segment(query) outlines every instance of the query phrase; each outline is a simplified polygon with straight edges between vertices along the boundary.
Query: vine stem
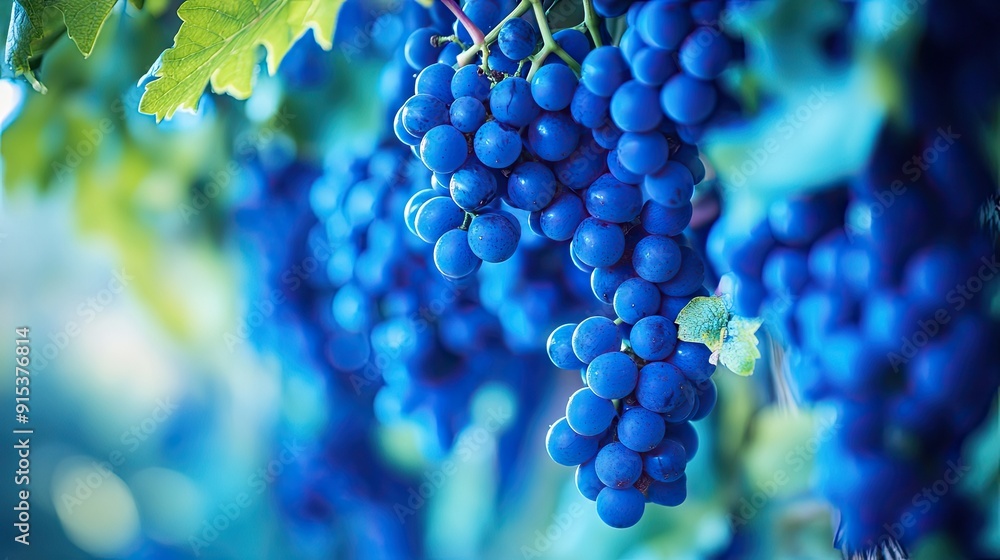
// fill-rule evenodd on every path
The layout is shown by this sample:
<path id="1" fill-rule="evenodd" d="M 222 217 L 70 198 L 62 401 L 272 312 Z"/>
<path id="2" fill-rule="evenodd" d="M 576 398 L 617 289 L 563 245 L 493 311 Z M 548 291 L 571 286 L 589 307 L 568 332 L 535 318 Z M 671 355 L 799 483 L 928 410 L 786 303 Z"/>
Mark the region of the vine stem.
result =
<path id="1" fill-rule="evenodd" d="M 457 63 L 460 68 L 474 61 L 476 56 L 485 49 L 488 45 L 496 40 L 503 24 L 512 19 L 520 17 L 526 13 L 531 6 L 530 0 L 521 0 L 514 10 L 496 25 L 493 30 L 484 36 L 481 31 L 476 28 L 479 33 L 479 41 L 473 36 L 473 45 L 469 47 L 457 56 Z M 453 10 L 450 5 L 449 7 L 456 15 L 461 14 L 467 21 L 468 18 L 457 5 L 454 0 L 441 0 L 455 6 Z M 476 25 L 469 20 L 470 25 Z"/>
<path id="2" fill-rule="evenodd" d="M 478 27 L 464 12 L 455 0 L 441 0 L 446 6 L 458 19 L 469 34 L 477 50 L 484 44 L 485 40 L 483 32 Z"/>
<path id="3" fill-rule="evenodd" d="M 592 0 L 583 0 L 584 14 L 584 23 L 594 43 L 596 48 L 602 47 L 602 42 L 599 27 L 599 18 L 594 9 Z"/>
<path id="4" fill-rule="evenodd" d="M 550 54 L 555 54 L 560 57 L 575 74 L 579 75 L 580 71 L 580 66 L 554 39 L 548 24 L 543 6 L 541 0 L 528 0 L 533 8 L 543 41 L 542 49 L 532 59 L 532 63 L 526 78 L 530 81 L 534 74 Z"/>

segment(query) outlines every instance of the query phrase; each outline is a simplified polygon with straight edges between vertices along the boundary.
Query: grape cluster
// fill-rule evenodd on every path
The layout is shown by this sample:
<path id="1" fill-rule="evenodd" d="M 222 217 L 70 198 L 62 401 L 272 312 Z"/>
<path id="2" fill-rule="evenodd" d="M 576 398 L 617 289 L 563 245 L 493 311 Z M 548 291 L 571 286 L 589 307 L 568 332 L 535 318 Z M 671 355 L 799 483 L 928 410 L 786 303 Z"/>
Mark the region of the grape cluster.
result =
<path id="1" fill-rule="evenodd" d="M 618 261 L 592 272 L 594 294 L 612 303 L 617 319 L 595 316 L 556 328 L 548 339 L 547 349 L 552 362 L 561 369 L 580 369 L 585 386 L 569 397 L 565 416 L 550 427 L 546 442 L 549 454 L 559 465 L 578 465 L 576 481 L 582 495 L 597 502 L 597 513 L 609 526 L 622 528 L 634 525 L 641 517 L 646 501 L 669 506 L 679 505 L 686 497 L 685 467 L 697 451 L 698 439 L 691 422 L 707 417 L 716 403 L 716 387 L 711 378 L 715 368 L 709 361 L 711 352 L 703 345 L 678 340 L 674 319 L 692 297 L 708 294 L 703 286 L 704 266 L 700 256 L 690 248 L 681 232 L 690 218 L 689 211 L 660 207 L 658 220 L 651 216 L 630 228 L 611 225 L 623 238 L 624 250 Z M 664 223 L 676 224 L 665 231 Z M 647 210 L 658 203 L 648 201 Z"/>
<path id="2" fill-rule="evenodd" d="M 977 549 L 978 514 L 956 490 L 929 501 L 922 492 L 944 477 L 954 480 L 964 440 L 987 416 L 998 389 L 1000 320 L 989 312 L 988 280 L 995 274 L 996 243 L 975 219 L 978 207 L 996 190 L 989 169 L 965 132 L 976 130 L 1000 93 L 1000 84 L 994 75 L 982 81 L 972 77 L 997 64 L 997 50 L 980 48 L 1000 17 L 996 3 L 974 2 L 965 6 L 929 1 L 926 33 L 917 50 L 918 61 L 908 79 L 914 102 L 908 108 L 909 130 L 883 129 L 868 167 L 851 181 L 809 196 L 797 196 L 772 205 L 766 219 L 751 227 L 724 218 L 711 230 L 707 251 L 712 264 L 725 273 L 722 287 L 732 293 L 736 313 L 765 316 L 767 327 L 785 346 L 785 368 L 802 399 L 835 404 L 838 429 L 817 457 L 820 490 L 842 514 L 836 544 L 852 557 L 893 557 L 934 531 L 949 533 L 967 557 L 983 557 Z"/>
<path id="3" fill-rule="evenodd" d="M 644 198 L 672 208 L 685 206 L 705 172 L 693 143 L 715 113 L 720 95 L 714 81 L 736 54 L 730 40 L 717 27 L 724 2 L 650 2 L 621 7 L 597 6 L 598 12 L 628 8 L 632 25 L 622 38 L 621 46 L 594 47 L 590 38 L 573 28 L 554 32 L 550 46 L 543 38 L 549 27 L 512 15 L 501 22 L 493 0 L 468 0 L 462 10 L 486 33 L 498 26 L 495 43 L 479 65 L 451 66 L 447 63 L 454 41 L 443 47 L 433 27 L 414 31 L 407 43 L 411 67 L 419 70 L 412 95 L 395 114 L 394 130 L 434 174 L 433 187 L 413 196 L 410 208 L 418 237 L 435 245 L 435 264 L 446 277 L 461 278 L 474 273 L 483 262 L 502 262 L 515 253 L 522 235 L 516 210 L 530 213 L 529 228 L 535 233 L 557 241 L 594 241 L 603 255 L 583 248 L 585 256 L 572 252 L 581 269 L 610 264 L 619 258 L 624 245 L 607 224 L 624 224 L 638 218 Z M 663 37 L 656 29 L 668 24 L 677 38 Z M 522 77 L 526 61 L 531 69 Z"/>
<path id="4" fill-rule="evenodd" d="M 954 522 L 962 500 L 952 492 L 930 511 L 917 510 L 912 498 L 946 472 L 950 461 L 957 461 L 961 442 L 986 417 L 998 386 L 997 350 L 990 345 L 1000 334 L 996 320 L 990 318 L 984 301 L 977 301 L 967 284 L 978 285 L 985 266 L 995 254 L 984 233 L 967 216 L 975 201 L 989 195 L 988 171 L 958 142 L 927 164 L 927 174 L 912 183 L 899 173 L 910 154 L 923 154 L 936 139 L 930 134 L 909 138 L 884 137 L 871 167 L 849 186 L 807 196 L 799 196 L 773 204 L 765 221 L 750 229 L 722 220 L 713 229 L 707 246 L 714 265 L 730 271 L 723 277 L 722 288 L 732 294 L 736 313 L 764 315 L 769 329 L 787 348 L 787 367 L 803 399 L 836 403 L 840 428 L 820 452 L 821 490 L 843 515 L 839 539 L 845 551 L 893 549 L 897 540 L 909 546 L 926 533 Z M 915 515 L 916 525 L 900 530 L 903 515 Z"/>
<path id="5" fill-rule="evenodd" d="M 579 465 L 577 480 L 582 494 L 597 501 L 598 512 L 607 524 L 624 528 L 637 522 L 647 501 L 678 506 L 686 495 L 684 467 L 697 450 L 697 437 L 690 422 L 708 415 L 716 401 L 709 350 L 704 346 L 678 340 L 673 320 L 694 295 L 704 295 L 704 262 L 682 234 L 693 216 L 691 197 L 706 173 L 695 144 L 701 130 L 718 112 L 716 80 L 736 52 L 717 25 L 724 2 L 597 3 L 598 15 L 612 18 L 629 12 L 630 25 L 619 46 L 600 46 L 610 38 L 599 24 L 597 38 L 569 28 L 549 34 L 547 23 L 514 14 L 502 20 L 495 15 L 493 0 L 469 0 L 461 8 L 474 23 L 497 40 L 477 64 L 453 67 L 431 53 L 409 59 L 418 73 L 413 94 L 394 116 L 394 132 L 433 173 L 432 186 L 413 195 L 404 212 L 406 224 L 421 239 L 434 245 L 434 263 L 444 276 L 455 279 L 473 275 L 483 262 L 502 262 L 519 254 L 518 246 L 539 238 L 569 244 L 569 263 L 590 276 L 590 292 L 617 320 L 600 315 L 556 328 L 546 343 L 550 358 L 561 369 L 581 369 L 586 387 L 574 394 L 567 407 L 567 417 L 553 425 L 547 439 L 550 456 L 563 465 Z M 432 31 L 422 30 L 410 37 L 422 47 L 442 49 Z M 669 26 L 675 37 L 661 34 L 660 27 Z M 572 276 L 563 270 L 553 270 L 555 276 Z"/>
<path id="6" fill-rule="evenodd" d="M 344 376 L 328 375 L 327 359 L 322 350 L 326 334 L 315 316 L 324 283 L 323 269 L 315 264 L 324 251 L 315 245 L 316 219 L 309 205 L 310 187 L 321 172 L 315 166 L 295 160 L 295 154 L 262 148 L 252 154 L 237 179 L 243 197 L 234 213 L 237 237 L 248 268 L 248 312 L 267 315 L 259 325 L 249 318 L 248 343 L 280 365 L 284 384 L 318 388 L 316 397 L 327 414 L 325 427 L 317 434 L 301 434 L 301 426 L 288 416 L 282 418 L 275 454 L 291 445 L 296 458 L 269 489 L 279 509 L 288 539 L 289 554 L 304 558 L 318 558 L 343 555 L 347 549 L 370 557 L 412 557 L 419 549 L 420 535 L 416 524 L 400 525 L 393 510 L 393 503 L 405 502 L 410 482 L 383 461 L 371 431 L 374 418 L 370 402 Z"/>

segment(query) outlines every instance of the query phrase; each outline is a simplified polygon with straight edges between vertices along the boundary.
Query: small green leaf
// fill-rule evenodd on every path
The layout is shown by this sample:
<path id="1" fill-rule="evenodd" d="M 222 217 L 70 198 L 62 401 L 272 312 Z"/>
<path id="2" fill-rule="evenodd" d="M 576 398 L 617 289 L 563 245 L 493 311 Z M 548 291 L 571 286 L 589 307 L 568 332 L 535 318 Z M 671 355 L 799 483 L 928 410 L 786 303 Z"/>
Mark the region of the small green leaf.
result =
<path id="1" fill-rule="evenodd" d="M 15 76 L 23 75 L 36 90 L 44 93 L 45 88 L 32 73 L 39 63 L 37 58 L 65 31 L 86 58 L 90 55 L 99 34 L 117 0 L 16 0 L 13 5 L 6 45 L 5 62 L 12 68 Z M 62 15 L 57 19 L 50 8 L 57 10 Z"/>
<path id="2" fill-rule="evenodd" d="M 762 319 L 733 316 L 725 328 L 725 339 L 719 353 L 719 360 L 722 364 L 735 373 L 742 376 L 749 376 L 754 372 L 755 361 L 762 356 L 757 348 L 758 340 L 755 334 L 762 323 Z"/>
<path id="3" fill-rule="evenodd" d="M 214 92 L 228 94 L 238 99 L 245 99 L 250 95 L 258 63 L 258 46 L 265 46 L 268 73 L 273 74 L 293 44 L 311 28 L 318 43 L 325 49 L 331 49 L 336 17 L 343 0 L 186 0 L 178 9 L 178 15 L 183 22 L 174 40 L 174 46 L 163 52 L 152 72 L 155 79 L 147 83 L 139 107 L 140 113 L 155 114 L 157 121 L 171 117 L 178 109 L 194 111 L 206 86 L 210 83 Z"/>
<path id="4" fill-rule="evenodd" d="M 724 333 L 729 317 L 729 312 L 723 298 L 714 297 L 695 297 L 680 311 L 675 321 L 678 325 L 678 338 L 683 341 L 703 343 L 716 353 L 722 346 Z"/>

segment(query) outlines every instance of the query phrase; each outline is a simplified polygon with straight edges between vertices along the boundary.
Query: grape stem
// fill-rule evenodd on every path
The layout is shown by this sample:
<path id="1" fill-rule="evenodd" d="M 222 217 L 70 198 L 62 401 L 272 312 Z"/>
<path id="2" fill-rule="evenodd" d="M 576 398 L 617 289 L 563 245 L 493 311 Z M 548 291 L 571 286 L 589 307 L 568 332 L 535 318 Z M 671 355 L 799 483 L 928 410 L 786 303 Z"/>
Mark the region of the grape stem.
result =
<path id="1" fill-rule="evenodd" d="M 473 39 L 473 44 L 458 55 L 457 60 L 458 67 L 462 67 L 474 61 L 476 56 L 497 39 L 500 30 L 504 23 L 512 19 L 520 17 L 526 13 L 531 6 L 530 0 L 522 0 L 511 13 L 506 16 L 494 29 L 484 36 L 481 31 L 475 25 L 464 13 L 454 0 L 442 0 L 456 16 L 462 21 L 468 31 L 468 25 L 472 25 L 479 34 L 478 37 L 470 31 L 470 35 Z M 467 25 L 465 21 L 469 22 Z"/>
<path id="2" fill-rule="evenodd" d="M 483 45 L 485 41 L 484 34 L 479 28 L 464 12 L 455 0 L 441 0 L 452 13 L 453 13 L 469 34 L 472 39 L 474 45 L 477 49 Z"/>
<path id="3" fill-rule="evenodd" d="M 539 52 L 531 59 L 532 63 L 526 78 L 530 81 L 534 74 L 550 54 L 555 54 L 560 57 L 575 74 L 580 75 L 580 66 L 554 39 L 548 24 L 543 6 L 541 0 L 529 0 L 533 8 L 543 41 L 543 45 Z"/>
<path id="4" fill-rule="evenodd" d="M 594 44 L 598 48 L 602 46 L 602 42 L 599 27 L 599 18 L 594 9 L 592 0 L 583 0 L 584 14 L 584 22 Z"/>

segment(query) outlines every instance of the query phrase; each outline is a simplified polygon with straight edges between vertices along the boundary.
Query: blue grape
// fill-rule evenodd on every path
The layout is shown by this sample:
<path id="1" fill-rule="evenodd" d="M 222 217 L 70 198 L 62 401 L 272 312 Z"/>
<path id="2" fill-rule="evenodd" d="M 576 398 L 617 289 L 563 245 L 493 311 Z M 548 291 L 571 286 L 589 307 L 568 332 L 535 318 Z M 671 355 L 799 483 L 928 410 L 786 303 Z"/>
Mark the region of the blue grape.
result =
<path id="1" fill-rule="evenodd" d="M 679 271 L 670 279 L 657 285 L 660 292 L 667 296 L 683 296 L 691 294 L 703 286 L 705 269 L 703 261 L 698 253 L 689 247 L 680 246 L 681 264 Z"/>
<path id="2" fill-rule="evenodd" d="M 628 171 L 640 175 L 645 175 L 657 172 L 667 163 L 668 153 L 668 144 L 666 138 L 658 131 L 650 132 L 625 132 L 620 138 L 617 145 L 617 152 L 622 164 Z"/>
<path id="3" fill-rule="evenodd" d="M 468 211 L 474 211 L 486 205 L 497 195 L 497 182 L 491 171 L 478 163 L 472 162 L 464 165 L 453 173 L 450 180 L 450 191 L 452 199 L 461 208 Z"/>
<path id="4" fill-rule="evenodd" d="M 475 133 L 486 120 L 486 111 L 485 107 L 481 101 L 469 96 L 466 96 L 455 99 L 450 108 L 449 114 L 451 125 L 464 133 Z"/>
<path id="5" fill-rule="evenodd" d="M 606 151 L 597 144 L 594 139 L 585 134 L 581 139 L 576 150 L 565 159 L 555 163 L 553 169 L 559 182 L 573 190 L 579 190 L 585 188 L 605 172 L 607 168 L 605 163 Z"/>
<path id="6" fill-rule="evenodd" d="M 417 75 L 415 83 L 415 93 L 419 95 L 424 94 L 430 95 L 438 99 L 447 104 L 452 102 L 454 98 L 451 92 L 451 82 L 454 76 L 455 71 L 450 65 L 441 63 L 435 63 L 425 68 Z"/>
<path id="7" fill-rule="evenodd" d="M 563 192 L 555 197 L 551 203 L 542 212 L 540 218 L 540 227 L 545 236 L 556 241 L 566 241 L 572 238 L 578 226 L 586 216 L 586 210 L 584 204 L 580 198 L 571 192 Z"/>
<path id="8" fill-rule="evenodd" d="M 681 478 L 684 474 L 687 461 L 685 449 L 682 444 L 671 439 L 663 439 L 654 449 L 643 457 L 643 464 L 645 472 L 654 479 L 661 482 L 672 482 Z"/>
<path id="9" fill-rule="evenodd" d="M 448 109 L 444 102 L 436 97 L 424 94 L 418 94 L 408 99 L 401 108 L 400 118 L 403 126 L 407 132 L 416 137 L 422 137 L 433 128 L 448 123 Z"/>
<path id="10" fill-rule="evenodd" d="M 661 86 L 678 70 L 670 51 L 653 47 L 645 47 L 638 50 L 631 58 L 631 67 L 636 81 L 649 86 Z"/>
<path id="11" fill-rule="evenodd" d="M 598 355 L 590 362 L 586 369 L 586 383 L 594 393 L 606 399 L 620 399 L 629 395 L 635 388 L 638 378 L 638 369 L 635 363 L 627 354 L 617 351 L 613 351 Z"/>
<path id="12" fill-rule="evenodd" d="M 561 369 L 579 369 L 585 366 L 576 356 L 573 349 L 572 342 L 572 338 L 576 328 L 576 324 L 570 323 L 561 326 L 552 331 L 547 341 L 547 354 L 554 365 Z"/>
<path id="13" fill-rule="evenodd" d="M 688 169 L 681 163 L 674 161 L 667 161 L 662 167 L 645 178 L 644 187 L 649 198 L 662 205 L 677 208 L 689 203 L 694 191 L 694 181 Z"/>
<path id="14" fill-rule="evenodd" d="M 632 264 L 639 276 L 653 283 L 665 282 L 678 273 L 681 263 L 681 252 L 676 242 L 667 236 L 651 235 L 640 240 L 636 246 L 632 256 Z"/>
<path id="15" fill-rule="evenodd" d="M 678 73 L 666 83 L 661 91 L 660 101 L 663 110 L 666 115 L 678 123 L 688 125 L 696 124 L 706 119 L 716 106 L 717 96 L 716 89 L 711 83 L 699 80 L 684 73 Z"/>
<path id="16" fill-rule="evenodd" d="M 629 324 L 634 324 L 641 319 L 654 315 L 658 312 L 660 305 L 660 292 L 654 284 L 640 278 L 632 278 L 622 283 L 615 293 L 613 302 L 615 311 L 619 318 Z"/>
<path id="17" fill-rule="evenodd" d="M 623 15 L 628 11 L 629 7 L 633 2 L 633 0 L 594 0 L 594 8 L 598 15 L 604 18 L 614 18 Z"/>
<path id="18" fill-rule="evenodd" d="M 621 340 L 617 325 L 611 320 L 605 317 L 596 316 L 587 318 L 576 326 L 572 338 L 572 348 L 578 359 L 587 365 L 600 355 L 610 352 L 616 352 L 620 350 Z"/>
<path id="19" fill-rule="evenodd" d="M 489 58 L 489 64 L 492 71 L 500 72 L 512 76 L 521 76 L 518 72 L 519 62 L 509 58 L 501 52 L 497 51 L 493 51 Z"/>
<path id="20" fill-rule="evenodd" d="M 484 261 L 494 263 L 502 262 L 510 258 L 516 250 L 520 236 L 520 229 L 516 223 L 516 218 L 504 212 L 479 215 L 472 220 L 468 230 L 470 247 L 473 253 Z"/>
<path id="21" fill-rule="evenodd" d="M 616 264 L 609 267 L 602 267 L 594 268 L 591 274 L 591 289 L 595 297 L 605 303 L 612 304 L 615 292 L 623 282 L 635 276 L 634 269 L 626 264 Z"/>
<path id="22" fill-rule="evenodd" d="M 681 423 L 671 423 L 666 425 L 665 440 L 668 439 L 678 442 L 684 447 L 686 460 L 689 462 L 694 458 L 699 448 L 699 442 L 697 434 L 693 426 L 690 422 L 683 422 Z"/>
<path id="23" fill-rule="evenodd" d="M 647 46 L 642 39 L 634 27 L 630 27 L 625 30 L 619 41 L 619 47 L 624 57 L 627 61 L 631 62 L 637 53 L 643 48 Z"/>
<path id="24" fill-rule="evenodd" d="M 436 61 L 439 63 L 445 64 L 452 68 L 456 64 L 458 56 L 461 54 L 462 50 L 458 44 L 454 42 L 447 42 L 441 50 Z"/>
<path id="25" fill-rule="evenodd" d="M 590 460 L 578 466 L 575 479 L 577 487 L 581 494 L 588 499 L 595 502 L 599 494 L 606 486 L 601 482 L 596 473 L 595 460 Z"/>
<path id="26" fill-rule="evenodd" d="M 508 197 L 512 206 L 531 212 L 540 210 L 548 205 L 556 194 L 556 180 L 551 170 L 546 166 L 537 162 L 523 162 L 514 167 L 508 181 Z"/>
<path id="27" fill-rule="evenodd" d="M 547 111 L 560 111 L 570 106 L 577 88 L 577 79 L 574 73 L 566 65 L 548 65 L 540 68 L 533 77 L 530 86 L 532 95 L 538 106 Z"/>
<path id="28" fill-rule="evenodd" d="M 617 426 L 617 432 L 619 441 L 631 450 L 642 453 L 654 449 L 661 441 L 665 432 L 665 423 L 661 416 L 640 406 L 636 406 L 626 410 L 622 415 Z"/>
<path id="29" fill-rule="evenodd" d="M 566 112 L 543 112 L 528 126 L 528 144 L 538 157 L 547 161 L 558 161 L 566 158 L 578 147 L 580 131 L 578 126 Z"/>
<path id="30" fill-rule="evenodd" d="M 598 438 L 579 435 L 570 428 L 566 417 L 560 419 L 550 427 L 546 437 L 546 449 L 553 461 L 564 466 L 576 466 L 590 460 L 596 455 L 598 448 Z"/>
<path id="31" fill-rule="evenodd" d="M 679 59 L 682 67 L 686 72 L 697 78 L 704 80 L 712 80 L 719 76 L 728 64 L 732 55 L 732 50 L 727 39 L 719 30 L 708 27 L 700 27 L 691 33 L 685 40 L 681 47 Z"/>
<path id="32" fill-rule="evenodd" d="M 652 362 L 640 369 L 639 376 L 635 393 L 638 401 L 645 408 L 658 413 L 669 413 L 685 409 L 694 399 L 694 388 L 677 367 L 665 362 Z"/>
<path id="33" fill-rule="evenodd" d="M 535 102 L 531 94 L 530 85 L 525 79 L 518 77 L 509 77 L 497 83 L 490 92 L 489 101 L 491 113 L 496 120 L 516 128 L 524 127 L 537 117 L 541 109 Z"/>
<path id="34" fill-rule="evenodd" d="M 402 116 L 403 108 L 401 107 L 395 114 L 393 122 L 393 129 L 397 138 L 403 143 L 409 146 L 415 146 L 419 145 L 421 138 L 414 135 L 407 131 L 402 121 Z"/>
<path id="35" fill-rule="evenodd" d="M 677 331 L 672 320 L 657 315 L 642 318 L 635 322 L 631 332 L 630 341 L 633 351 L 641 358 L 648 361 L 657 360 L 662 360 L 668 357 L 674 349 L 677 343 Z"/>
<path id="36" fill-rule="evenodd" d="M 629 77 L 629 70 L 619 48 L 611 46 L 605 46 L 593 50 L 586 56 L 581 67 L 581 83 L 594 94 L 605 97 L 611 97 L 615 92 Z"/>
<path id="37" fill-rule="evenodd" d="M 466 277 L 478 270 L 482 260 L 473 253 L 468 243 L 468 232 L 458 229 L 453 229 L 440 237 L 434 246 L 433 257 L 434 262 L 438 269 L 444 276 L 455 279 Z"/>
<path id="38" fill-rule="evenodd" d="M 685 4 L 663 1 L 653 1 L 645 4 L 641 9 L 636 18 L 636 30 L 644 42 L 655 47 L 668 50 L 674 50 L 689 32 L 692 22 L 688 8 Z"/>
<path id="39" fill-rule="evenodd" d="M 432 39 L 440 34 L 433 29 L 424 27 L 415 31 L 407 38 L 404 48 L 404 56 L 407 63 L 415 70 L 420 70 L 436 62 L 442 48 L 432 46 Z"/>
<path id="40" fill-rule="evenodd" d="M 554 33 L 553 37 L 558 45 L 572 58 L 578 62 L 582 62 L 590 51 L 590 41 L 584 33 L 574 29 L 564 29 Z M 562 59 L 551 54 L 544 63 L 550 63 L 563 65 L 566 63 Z"/>
<path id="41" fill-rule="evenodd" d="M 583 220 L 577 228 L 573 239 L 575 247 L 575 253 L 580 260 L 590 266 L 599 267 L 611 266 L 623 256 L 625 245 L 625 237 L 620 226 L 591 217 Z"/>
<path id="42" fill-rule="evenodd" d="M 609 174 L 605 174 L 598 178 L 586 192 L 585 199 L 587 210 L 594 218 L 613 223 L 623 223 L 630 222 L 638 216 L 642 207 L 642 192 L 636 187 L 622 183 Z"/>
<path id="43" fill-rule="evenodd" d="M 693 178 L 694 184 L 699 184 L 704 178 L 706 174 L 706 169 L 703 162 L 701 161 L 697 147 L 690 144 L 682 144 L 671 157 L 671 159 L 680 163 L 687 167 Z"/>
<path id="44" fill-rule="evenodd" d="M 449 197 L 437 196 L 429 199 L 418 208 L 414 218 L 414 228 L 418 236 L 427 243 L 434 243 L 446 232 L 461 226 L 465 218 L 465 214 Z"/>
<path id="45" fill-rule="evenodd" d="M 612 120 L 608 119 L 601 125 L 593 129 L 592 133 L 595 141 L 603 148 L 608 149 L 615 149 L 623 133 L 614 123 Z"/>
<path id="46" fill-rule="evenodd" d="M 517 132 L 496 121 L 488 121 L 476 132 L 474 143 L 475 154 L 481 162 L 490 167 L 497 169 L 502 169 L 508 167 L 514 163 L 520 155 L 522 146 L 521 138 Z"/>
<path id="47" fill-rule="evenodd" d="M 404 222 L 408 229 L 415 235 L 417 235 L 416 226 L 416 216 L 421 206 L 436 195 L 434 189 L 424 189 L 413 194 L 408 201 L 404 209 Z"/>
<path id="48" fill-rule="evenodd" d="M 621 164 L 618 150 L 609 150 L 607 156 L 607 166 L 611 175 L 619 181 L 631 185 L 640 185 L 643 181 L 643 176 L 635 173 L 627 169 Z"/>
<path id="49" fill-rule="evenodd" d="M 643 84 L 635 80 L 629 80 L 622 84 L 613 94 L 610 105 L 610 114 L 612 119 L 619 128 L 626 132 L 645 132 L 655 130 L 660 123 L 662 115 L 659 111 L 649 111 L 657 104 L 659 92 L 652 87 Z"/>
<path id="50" fill-rule="evenodd" d="M 642 493 L 634 488 L 617 489 L 613 488 L 606 488 L 600 491 L 597 500 L 597 513 L 604 523 L 615 528 L 625 528 L 633 526 L 641 519 L 645 504 L 645 499 Z"/>
<path id="51" fill-rule="evenodd" d="M 573 95 L 570 105 L 571 113 L 575 121 L 584 126 L 591 129 L 595 128 L 607 121 L 609 115 L 610 99 L 607 97 L 598 96 L 582 85 L 577 87 Z"/>
<path id="52" fill-rule="evenodd" d="M 420 145 L 420 155 L 426 166 L 434 172 L 451 173 L 458 169 L 466 160 L 468 153 L 467 141 L 460 131 L 449 125 L 442 125 L 431 129 L 424 137 Z"/>
<path id="53" fill-rule="evenodd" d="M 641 476 L 643 468 L 643 462 L 640 455 L 619 442 L 613 442 L 602 447 L 597 454 L 595 467 L 598 477 L 607 487 L 620 489 L 631 487 Z"/>
<path id="54" fill-rule="evenodd" d="M 462 97 L 470 97 L 482 101 L 486 101 L 490 94 L 490 81 L 486 76 L 480 73 L 480 68 L 475 65 L 467 65 L 457 70 L 452 80 L 451 88 L 452 95 L 454 99 L 458 99 Z"/>
<path id="55" fill-rule="evenodd" d="M 571 239 L 569 246 L 571 260 L 574 266 L 579 270 L 585 273 L 590 274 L 595 270 L 593 266 L 588 265 L 580 260 L 574 249 L 574 243 Z"/>
<path id="56" fill-rule="evenodd" d="M 658 481 L 653 481 L 647 489 L 647 496 L 650 502 L 660 505 L 674 507 L 683 503 L 686 499 L 687 494 L 686 487 L 686 475 L 683 475 L 675 481 L 667 483 Z"/>
<path id="57" fill-rule="evenodd" d="M 694 421 L 700 420 L 708 416 L 714 408 L 717 402 L 718 396 L 716 384 L 710 378 L 698 386 L 698 406 L 689 420 Z"/>
<path id="58" fill-rule="evenodd" d="M 504 23 L 501 27 L 498 36 L 498 45 L 501 51 L 509 58 L 516 61 L 524 59 L 531 55 L 534 51 L 537 40 L 536 33 L 531 24 L 521 18 L 514 18 Z"/>
<path id="59" fill-rule="evenodd" d="M 585 387 L 578 390 L 569 398 L 566 411 L 567 421 L 572 429 L 577 433 L 584 436 L 597 436 L 604 433 L 611 424 L 613 419 L 618 415 L 614 405 L 610 400 L 598 396 L 589 388 Z"/>
<path id="60" fill-rule="evenodd" d="M 666 360 L 681 370 L 685 376 L 695 382 L 701 382 L 710 378 L 715 371 L 715 367 L 709 360 L 712 352 L 704 344 L 684 341 L 678 341 L 672 355 Z"/>
<path id="61" fill-rule="evenodd" d="M 801 295 L 809 280 L 808 255 L 803 251 L 787 248 L 777 248 L 769 253 L 762 270 L 762 282 L 771 293 L 794 295 Z"/>
<path id="62" fill-rule="evenodd" d="M 664 206 L 652 200 L 647 200 L 640 214 L 641 225 L 649 234 L 672 236 L 680 234 L 688 225 L 693 214 L 693 207 L 691 203 L 675 208 Z"/>

